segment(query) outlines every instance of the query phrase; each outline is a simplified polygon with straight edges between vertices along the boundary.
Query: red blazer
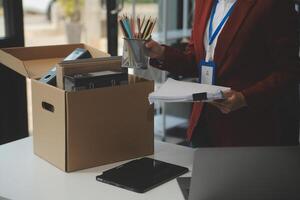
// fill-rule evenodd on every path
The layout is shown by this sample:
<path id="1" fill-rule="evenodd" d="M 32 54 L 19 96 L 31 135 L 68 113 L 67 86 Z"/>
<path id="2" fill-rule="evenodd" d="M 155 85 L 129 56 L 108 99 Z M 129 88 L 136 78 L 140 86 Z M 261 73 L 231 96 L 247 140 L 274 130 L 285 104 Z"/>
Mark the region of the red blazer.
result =
<path id="1" fill-rule="evenodd" d="M 214 58 L 217 65 L 217 85 L 226 86 L 243 93 L 249 106 L 228 114 L 223 114 L 209 103 L 205 105 L 205 112 L 201 114 L 201 108 L 198 103 L 194 107 L 190 123 L 190 130 L 195 134 L 202 134 L 194 131 L 195 124 L 204 121 L 209 129 L 214 146 L 255 146 L 278 145 L 297 145 L 299 141 L 299 102 L 298 87 L 300 75 L 299 62 L 299 50 L 296 14 L 292 0 L 237 0 L 235 8 L 219 37 Z M 165 59 L 161 68 L 175 74 L 199 77 L 197 66 L 200 60 L 205 58 L 203 39 L 211 11 L 213 0 L 196 0 L 194 22 L 191 40 L 185 53 L 166 46 Z"/>

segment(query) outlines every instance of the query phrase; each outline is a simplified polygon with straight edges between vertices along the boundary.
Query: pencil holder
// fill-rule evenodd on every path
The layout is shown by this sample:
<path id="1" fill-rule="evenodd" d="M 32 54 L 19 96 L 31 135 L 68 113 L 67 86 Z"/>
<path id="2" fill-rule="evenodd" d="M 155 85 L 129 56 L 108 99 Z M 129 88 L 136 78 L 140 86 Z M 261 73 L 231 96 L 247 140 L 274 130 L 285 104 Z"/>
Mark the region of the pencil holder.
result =
<path id="1" fill-rule="evenodd" d="M 140 69 L 147 69 L 148 67 L 149 61 L 148 50 L 145 46 L 146 40 L 138 39 L 132 39 L 124 38 L 123 52 L 122 63 L 122 67 Z"/>

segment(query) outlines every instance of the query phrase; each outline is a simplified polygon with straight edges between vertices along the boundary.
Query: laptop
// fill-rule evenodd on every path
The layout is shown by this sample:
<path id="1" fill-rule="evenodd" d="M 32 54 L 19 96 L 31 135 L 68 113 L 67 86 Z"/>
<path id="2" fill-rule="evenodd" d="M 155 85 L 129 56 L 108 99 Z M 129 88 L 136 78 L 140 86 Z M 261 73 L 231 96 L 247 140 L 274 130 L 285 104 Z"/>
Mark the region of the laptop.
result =
<path id="1" fill-rule="evenodd" d="M 180 178 L 177 180 L 185 196 L 188 190 L 187 185 L 191 185 L 189 189 L 188 200 L 300 200 L 300 147 L 243 147 L 241 148 L 206 148 L 198 149 L 195 154 L 191 183 L 186 179 L 184 180 Z"/>
<path id="2" fill-rule="evenodd" d="M 190 189 L 191 177 L 178 177 L 177 180 L 179 186 L 183 195 L 185 200 L 188 200 L 189 193 Z"/>

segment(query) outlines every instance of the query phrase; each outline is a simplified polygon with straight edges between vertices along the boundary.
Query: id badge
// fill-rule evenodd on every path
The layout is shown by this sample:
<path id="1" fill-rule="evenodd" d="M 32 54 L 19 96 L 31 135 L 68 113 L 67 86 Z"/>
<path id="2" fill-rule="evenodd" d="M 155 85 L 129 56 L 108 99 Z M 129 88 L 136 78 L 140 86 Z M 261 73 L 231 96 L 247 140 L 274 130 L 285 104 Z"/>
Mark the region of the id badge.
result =
<path id="1" fill-rule="evenodd" d="M 212 61 L 207 62 L 203 60 L 199 63 L 199 71 L 201 75 L 199 78 L 199 82 L 202 84 L 207 84 L 211 85 L 215 84 L 215 78 L 216 64 Z"/>

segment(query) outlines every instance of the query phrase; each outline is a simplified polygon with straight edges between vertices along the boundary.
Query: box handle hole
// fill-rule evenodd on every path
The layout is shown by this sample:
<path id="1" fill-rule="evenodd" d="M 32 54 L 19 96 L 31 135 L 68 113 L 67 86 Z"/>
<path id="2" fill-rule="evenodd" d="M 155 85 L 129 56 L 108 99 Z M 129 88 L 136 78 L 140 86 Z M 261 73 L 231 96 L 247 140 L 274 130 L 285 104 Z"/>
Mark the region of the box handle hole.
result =
<path id="1" fill-rule="evenodd" d="M 46 102 L 42 102 L 42 106 L 44 110 L 54 113 L 55 109 L 53 105 Z"/>
<path id="2" fill-rule="evenodd" d="M 48 75 L 44 78 L 47 79 L 48 79 L 52 76 L 50 75 Z"/>

